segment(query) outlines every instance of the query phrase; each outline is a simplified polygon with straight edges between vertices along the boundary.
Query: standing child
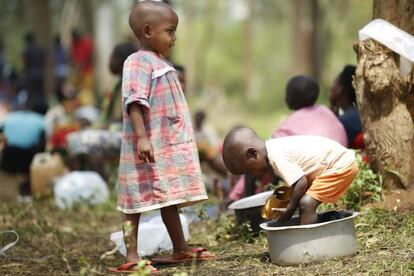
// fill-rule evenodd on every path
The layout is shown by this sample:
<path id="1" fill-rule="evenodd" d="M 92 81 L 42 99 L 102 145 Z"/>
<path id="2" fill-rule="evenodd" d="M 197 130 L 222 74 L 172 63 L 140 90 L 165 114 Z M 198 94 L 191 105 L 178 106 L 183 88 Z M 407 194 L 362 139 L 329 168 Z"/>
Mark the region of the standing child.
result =
<path id="1" fill-rule="evenodd" d="M 178 17 L 171 7 L 161 2 L 145 1 L 137 3 L 130 14 L 129 23 L 140 44 L 140 50 L 128 57 L 124 64 L 122 90 L 123 122 L 123 130 L 118 183 L 118 210 L 124 213 L 124 239 L 132 241 L 127 246 L 126 263 L 114 270 L 118 272 L 133 271 L 140 258 L 137 253 L 137 237 L 140 213 L 161 208 L 161 215 L 173 244 L 173 256 L 153 258 L 152 263 L 172 263 L 211 259 L 215 256 L 203 248 L 190 248 L 185 241 L 178 211 L 178 206 L 193 204 L 207 198 L 202 178 L 189 110 L 174 68 L 165 58 L 169 56 L 176 39 L 175 33 L 178 22 Z M 147 262 L 147 267 L 153 271 L 157 270 Z M 131 230 L 129 235 L 126 225 L 130 225 Z"/>
<path id="2" fill-rule="evenodd" d="M 224 141 L 223 156 L 225 164 L 231 173 L 236 174 L 248 173 L 254 176 L 259 177 L 272 170 L 282 178 L 287 184 L 293 188 L 293 195 L 286 209 L 277 209 L 281 214 L 280 221 L 286 221 L 291 218 L 295 210 L 299 207 L 300 217 L 300 224 L 309 224 L 317 222 L 316 210 L 321 202 L 334 203 L 345 193 L 357 174 L 358 170 L 353 151 L 349 150 L 338 143 L 325 137 L 303 135 L 291 136 L 262 141 L 251 128 L 234 128 L 226 137 Z"/>

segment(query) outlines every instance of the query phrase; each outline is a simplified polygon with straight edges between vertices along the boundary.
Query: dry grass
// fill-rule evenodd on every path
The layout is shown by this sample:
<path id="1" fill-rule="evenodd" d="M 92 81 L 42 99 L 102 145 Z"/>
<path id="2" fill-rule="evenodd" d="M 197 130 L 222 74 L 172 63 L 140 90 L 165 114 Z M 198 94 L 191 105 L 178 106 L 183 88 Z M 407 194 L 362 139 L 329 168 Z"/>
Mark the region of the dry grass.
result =
<path id="1" fill-rule="evenodd" d="M 298 275 L 367 274 L 377 275 L 384 274 L 409 275 L 414 273 L 414 213 L 405 214 L 388 212 L 378 209 L 366 210 L 356 221 L 358 252 L 356 256 L 342 258 L 293 267 L 282 267 L 272 264 L 269 257 L 265 237 L 261 235 L 253 239 L 253 243 L 243 242 L 243 234 L 238 229 L 238 240 L 232 240 L 232 235 L 217 240 L 217 234 L 223 233 L 223 227 L 229 229 L 225 219 L 220 221 L 206 221 L 193 226 L 191 243 L 206 245 L 219 256 L 217 260 L 194 265 L 162 267 L 158 267 L 162 275 L 170 275 L 184 271 L 190 275 Z M 108 275 L 106 267 L 119 265 L 123 258 L 117 254 L 108 256 L 101 261 L 100 256 L 113 247 L 109 237 L 110 233 L 119 229 L 120 216 L 114 209 L 113 202 L 95 207 L 79 206 L 71 211 L 59 211 L 50 200 L 32 205 L 4 204 L 0 206 L 0 230 L 15 229 L 20 235 L 20 242 L 7 252 L 7 257 L 0 256 L 0 275 Z M 0 236 L 0 246 L 6 243 L 6 236 Z"/>

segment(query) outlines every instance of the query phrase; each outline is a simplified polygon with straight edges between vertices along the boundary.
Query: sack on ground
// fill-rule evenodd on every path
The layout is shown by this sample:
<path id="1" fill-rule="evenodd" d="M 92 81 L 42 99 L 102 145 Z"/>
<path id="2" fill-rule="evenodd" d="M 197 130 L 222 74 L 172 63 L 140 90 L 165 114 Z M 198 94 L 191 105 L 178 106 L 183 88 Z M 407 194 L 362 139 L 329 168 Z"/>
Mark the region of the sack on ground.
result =
<path id="1" fill-rule="evenodd" d="M 137 251 L 140 256 L 148 256 L 164 251 L 173 249 L 172 243 L 165 226 L 159 213 L 157 215 L 149 217 L 142 216 L 141 219 L 138 230 L 138 247 Z M 115 243 L 118 248 L 118 251 L 124 256 L 126 256 L 126 249 L 125 244 L 123 238 L 123 231 L 119 231 L 111 234 L 110 239 Z M 180 214 L 180 218 L 183 229 L 184 237 L 187 242 L 190 237 L 188 225 L 188 221 L 185 215 Z"/>
<path id="2" fill-rule="evenodd" d="M 74 203 L 83 203 L 92 204 L 92 205 L 104 202 L 109 199 L 109 192 L 106 184 L 100 175 L 92 171 L 73 171 L 56 180 L 54 187 L 55 202 L 60 209 L 71 208 Z"/>

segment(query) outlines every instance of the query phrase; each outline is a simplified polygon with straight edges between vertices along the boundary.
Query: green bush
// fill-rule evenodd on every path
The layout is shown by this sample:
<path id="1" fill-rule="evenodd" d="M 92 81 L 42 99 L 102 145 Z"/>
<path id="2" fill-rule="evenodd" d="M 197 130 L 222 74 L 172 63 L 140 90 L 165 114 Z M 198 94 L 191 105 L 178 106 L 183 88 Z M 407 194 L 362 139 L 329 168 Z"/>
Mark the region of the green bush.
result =
<path id="1" fill-rule="evenodd" d="M 382 195 L 383 189 L 381 176 L 375 173 L 362 159 L 361 155 L 357 151 L 356 155 L 356 159 L 359 167 L 359 172 L 346 194 L 340 199 L 340 203 L 344 205 L 348 209 L 358 210 L 365 204 L 378 201 L 382 199 Z"/>
<path id="2" fill-rule="evenodd" d="M 220 242 L 223 242 L 239 240 L 246 243 L 251 243 L 255 242 L 255 236 L 251 229 L 250 224 L 246 222 L 239 224 L 236 222 L 236 218 L 233 216 L 225 215 L 221 215 L 217 218 L 216 222 L 215 235 L 215 239 Z"/>

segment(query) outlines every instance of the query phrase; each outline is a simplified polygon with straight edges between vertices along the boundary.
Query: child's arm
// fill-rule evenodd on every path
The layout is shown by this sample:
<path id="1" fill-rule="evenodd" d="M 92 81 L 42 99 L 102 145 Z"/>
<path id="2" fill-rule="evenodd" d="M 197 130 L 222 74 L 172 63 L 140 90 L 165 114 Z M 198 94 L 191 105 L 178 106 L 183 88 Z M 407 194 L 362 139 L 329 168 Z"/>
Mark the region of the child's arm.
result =
<path id="1" fill-rule="evenodd" d="M 282 214 L 280 218 L 278 219 L 281 221 L 287 221 L 291 218 L 297 207 L 301 198 L 304 196 L 308 188 L 308 184 L 307 180 L 305 176 L 302 176 L 297 182 L 292 185 L 293 189 L 293 192 L 292 197 L 286 209 L 281 209 L 277 208 L 277 211 L 281 212 Z"/>
<path id="2" fill-rule="evenodd" d="M 143 111 L 138 103 L 132 102 L 129 107 L 128 112 L 131 119 L 134 131 L 137 136 L 137 141 L 138 157 L 146 163 L 151 162 L 155 162 L 153 149 L 152 145 L 147 136 L 145 129 L 143 117 Z"/>

